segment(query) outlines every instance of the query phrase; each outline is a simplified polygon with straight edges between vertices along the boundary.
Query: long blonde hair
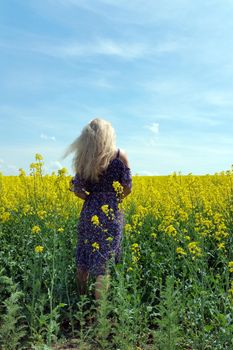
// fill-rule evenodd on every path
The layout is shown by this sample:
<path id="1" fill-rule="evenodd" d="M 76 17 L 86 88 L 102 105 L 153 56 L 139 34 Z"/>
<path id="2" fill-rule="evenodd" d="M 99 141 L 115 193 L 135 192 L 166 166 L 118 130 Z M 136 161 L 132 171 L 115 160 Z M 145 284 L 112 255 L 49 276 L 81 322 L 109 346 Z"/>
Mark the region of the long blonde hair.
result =
<path id="1" fill-rule="evenodd" d="M 92 182 L 99 182 L 99 177 L 108 166 L 110 161 L 112 160 L 116 152 L 116 136 L 115 131 L 110 122 L 99 118 L 95 118 L 88 123 L 82 130 L 81 134 L 68 147 L 62 159 L 66 157 L 71 153 L 75 152 L 72 162 L 72 167 L 75 173 L 79 175 L 81 179 L 83 179 Z"/>

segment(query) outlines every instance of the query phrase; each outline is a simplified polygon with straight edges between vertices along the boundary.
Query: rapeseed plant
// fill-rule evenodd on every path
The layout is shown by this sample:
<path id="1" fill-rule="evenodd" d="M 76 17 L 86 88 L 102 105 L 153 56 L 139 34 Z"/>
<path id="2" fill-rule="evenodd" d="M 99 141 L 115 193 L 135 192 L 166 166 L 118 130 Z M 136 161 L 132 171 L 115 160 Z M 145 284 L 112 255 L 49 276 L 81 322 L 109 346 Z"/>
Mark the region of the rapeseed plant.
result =
<path id="1" fill-rule="evenodd" d="M 41 232 L 41 228 L 37 225 L 34 225 L 36 226 L 33 226 L 31 231 L 33 232 L 31 233 L 37 233 Z"/>
<path id="2" fill-rule="evenodd" d="M 133 302 L 137 305 L 137 309 L 143 314 L 139 301 L 142 296 L 149 305 L 152 299 L 155 305 L 156 288 L 161 277 L 173 274 L 181 278 L 184 292 L 180 301 L 180 322 L 188 335 L 184 334 L 183 343 L 176 348 L 199 348 L 196 339 L 204 339 L 206 348 L 230 348 L 227 341 L 231 339 L 232 332 L 228 323 L 224 321 L 232 312 L 233 291 L 232 230 L 232 172 L 207 176 L 137 176 L 133 178 L 134 192 L 117 206 L 125 211 L 124 242 L 122 255 L 123 263 L 116 267 L 116 275 L 121 274 L 125 289 L 124 296 L 122 293 L 123 287 L 112 291 L 112 297 L 117 292 L 126 303 L 128 316 L 134 326 L 139 321 L 134 317 Z M 76 292 L 74 282 L 75 259 L 71 251 L 75 251 L 76 239 L 76 229 L 74 225 L 81 211 L 83 202 L 68 191 L 70 178 L 65 168 L 50 175 L 41 176 L 43 157 L 37 153 L 35 162 L 31 163 L 31 173 L 28 177 L 23 169 L 19 169 L 19 176 L 13 177 L 0 175 L 1 196 L 0 201 L 0 232 L 1 244 L 0 265 L 7 266 L 7 270 L 15 279 L 20 281 L 22 290 L 29 296 L 25 300 L 26 307 L 22 314 L 27 315 L 27 323 L 38 339 L 46 338 L 48 332 L 55 335 L 58 330 L 58 315 L 52 311 L 64 300 L 68 305 L 68 310 L 60 318 L 66 317 L 74 333 L 75 327 L 72 307 L 76 301 Z M 102 212 L 110 221 L 114 214 L 107 202 L 101 206 L 101 216 L 93 215 L 90 220 L 98 231 L 104 233 L 104 239 L 112 245 L 113 238 L 107 228 L 101 224 Z M 119 181 L 113 181 L 112 186 L 120 200 L 123 187 Z M 205 293 L 206 310 L 202 310 L 201 325 L 195 328 L 195 324 L 200 324 L 200 311 L 197 307 L 203 307 L 200 290 Z M 85 239 L 84 244 L 91 245 L 94 252 L 101 253 L 100 244 Z M 141 266 L 146 277 L 141 285 L 137 275 Z M 219 303 L 218 295 L 222 295 L 223 291 L 229 291 Z M 203 270 L 200 289 L 199 271 L 200 265 Z M 114 313 L 121 306 L 113 305 Z M 126 333 L 134 335 L 136 328 Z M 121 322 L 121 312 L 117 320 Z M 133 293 L 133 286 L 138 289 Z M 214 289 L 208 288 L 214 284 Z M 46 330 L 46 321 L 49 325 Z"/>
<path id="3" fill-rule="evenodd" d="M 35 252 L 38 253 L 42 253 L 44 249 L 44 247 L 40 245 L 39 245 L 35 247 Z"/>

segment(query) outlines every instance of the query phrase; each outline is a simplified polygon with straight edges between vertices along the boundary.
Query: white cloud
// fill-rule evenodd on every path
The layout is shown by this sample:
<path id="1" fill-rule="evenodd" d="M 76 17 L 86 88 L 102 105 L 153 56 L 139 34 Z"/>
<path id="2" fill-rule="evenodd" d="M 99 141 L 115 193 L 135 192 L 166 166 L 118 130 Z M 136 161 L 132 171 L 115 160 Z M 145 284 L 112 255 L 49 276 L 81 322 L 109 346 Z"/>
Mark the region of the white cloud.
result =
<path id="1" fill-rule="evenodd" d="M 78 57 L 98 55 L 113 56 L 118 57 L 124 59 L 134 59 L 142 57 L 151 51 L 147 46 L 142 43 L 136 43 L 129 42 L 115 41 L 111 39 L 100 38 L 95 41 L 83 44 L 76 41 L 64 42 L 60 42 L 59 44 L 49 43 L 42 44 L 38 43 L 36 46 L 28 47 L 26 48 L 29 50 L 40 53 L 55 57 L 59 57 L 63 58 L 68 57 L 72 57 L 76 58 Z"/>
<path id="2" fill-rule="evenodd" d="M 108 39 L 106 39 L 100 38 L 94 47 L 93 53 L 94 52 L 98 54 L 113 55 L 128 58 L 135 58 L 143 56 L 146 53 L 147 49 L 144 44 L 136 43 L 116 42 L 112 40 Z"/>
<path id="3" fill-rule="evenodd" d="M 49 136 L 45 134 L 43 134 L 43 133 L 39 136 L 43 139 L 55 141 L 56 140 L 55 136 Z"/>
<path id="4" fill-rule="evenodd" d="M 130 60 L 142 58 L 147 57 L 151 59 L 154 56 L 166 53 L 170 53 L 178 51 L 184 48 L 187 44 L 174 40 L 162 40 L 152 44 L 150 41 L 145 42 L 115 40 L 107 38 L 98 38 L 97 40 L 92 42 L 83 44 L 76 41 L 64 42 L 57 45 L 52 43 L 48 43 L 44 45 L 37 44 L 39 45 L 33 47 L 32 50 L 44 54 L 55 57 L 59 57 L 63 58 L 70 57 L 75 57 L 73 58 L 99 55 L 108 56 L 113 56 L 118 57 L 122 59 Z"/>
<path id="5" fill-rule="evenodd" d="M 159 133 L 159 123 L 154 123 L 156 122 L 152 123 L 152 125 L 146 125 L 145 127 L 147 128 L 154 133 L 157 134 Z"/>
<path id="6" fill-rule="evenodd" d="M 20 38 L 18 41 L 12 41 L 2 42 L 0 46 L 7 50 L 33 52 L 58 58 L 76 58 L 102 55 L 103 56 L 112 56 L 127 60 L 131 60 L 146 57 L 150 59 L 158 55 L 179 51 L 185 49 L 189 44 L 186 38 L 163 38 L 152 40 L 149 37 L 143 40 L 133 36 L 129 39 L 119 39 L 108 37 L 97 36 L 89 41 L 78 41 L 76 37 L 72 38 L 69 40 L 50 38 L 44 36 L 40 36 L 22 31 L 16 32 L 16 33 Z M 43 78 L 36 74 L 33 78 L 38 85 L 43 84 Z M 23 84 L 27 86 L 31 85 L 30 75 L 29 78 L 23 81 Z"/>
<path id="7" fill-rule="evenodd" d="M 126 24 L 134 23 L 132 24 L 157 23 L 166 20 L 172 21 L 177 18 L 181 19 L 197 8 L 198 10 L 198 5 L 196 2 L 192 3 L 191 1 L 183 0 L 174 0 L 176 1 L 164 0 L 163 2 L 159 2 L 152 0 L 147 0 L 146 5 L 143 0 L 126 1 L 124 0 L 98 0 L 94 1 L 88 0 L 59 0 L 60 3 L 67 8 L 69 6 L 78 7 L 94 13 L 96 15 L 102 16 L 110 20 Z M 57 0 L 56 1 L 57 6 Z"/>

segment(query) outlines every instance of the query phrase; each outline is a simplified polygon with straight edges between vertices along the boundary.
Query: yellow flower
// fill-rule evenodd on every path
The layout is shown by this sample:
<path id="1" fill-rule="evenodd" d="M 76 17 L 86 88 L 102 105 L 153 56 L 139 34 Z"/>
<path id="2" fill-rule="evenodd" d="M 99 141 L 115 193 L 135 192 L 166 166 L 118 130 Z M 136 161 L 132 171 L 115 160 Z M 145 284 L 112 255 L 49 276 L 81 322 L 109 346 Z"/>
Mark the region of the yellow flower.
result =
<path id="1" fill-rule="evenodd" d="M 95 249 L 92 251 L 99 250 L 99 244 L 97 242 L 93 242 L 95 243 L 92 243 L 92 247 Z"/>
<path id="2" fill-rule="evenodd" d="M 180 209 L 178 213 L 179 213 L 179 216 L 182 221 L 186 221 L 188 219 L 188 215 L 184 210 Z"/>
<path id="3" fill-rule="evenodd" d="M 225 244 L 226 243 L 222 242 L 217 244 L 218 248 L 216 249 L 221 250 L 223 250 L 221 249 L 226 250 L 225 248 Z"/>
<path id="4" fill-rule="evenodd" d="M 19 177 L 25 177 L 26 176 L 26 172 L 21 168 L 19 168 Z"/>
<path id="5" fill-rule="evenodd" d="M 132 231 L 132 226 L 129 224 L 125 224 L 124 228 L 125 230 L 125 232 L 126 234 L 130 234 Z"/>
<path id="6" fill-rule="evenodd" d="M 110 236 L 106 238 L 106 240 L 111 241 L 113 240 L 113 237 L 110 237 Z"/>
<path id="7" fill-rule="evenodd" d="M 133 243 L 131 247 L 132 251 L 136 251 L 140 248 L 139 247 L 138 243 L 134 243 L 134 245 Z"/>
<path id="8" fill-rule="evenodd" d="M 107 215 L 109 211 L 108 204 L 103 205 L 101 206 L 101 210 Z"/>
<path id="9" fill-rule="evenodd" d="M 139 261 L 140 257 L 140 248 L 138 244 L 139 243 L 134 243 L 134 245 L 133 243 L 131 247 L 132 253 L 132 260 L 133 264 L 137 263 Z"/>
<path id="10" fill-rule="evenodd" d="M 39 226 L 35 225 L 34 227 L 33 225 L 32 232 L 33 233 L 39 233 L 41 230 Z"/>
<path id="11" fill-rule="evenodd" d="M 108 218 L 108 219 L 112 219 L 113 221 L 114 217 L 114 212 L 112 208 L 110 208 L 108 204 L 104 204 L 106 205 L 102 205 L 101 208 L 101 209 L 105 214 Z"/>
<path id="12" fill-rule="evenodd" d="M 154 238 L 158 237 L 157 236 L 157 234 L 153 232 L 152 234 L 151 232 L 151 237 Z"/>
<path id="13" fill-rule="evenodd" d="M 37 215 L 42 219 L 44 219 L 44 218 L 46 215 L 47 214 L 45 210 L 39 210 L 41 211 L 37 211 Z"/>
<path id="14" fill-rule="evenodd" d="M 165 234 L 166 232 L 170 237 L 170 235 L 175 236 L 176 236 L 177 232 L 173 225 L 170 224 L 165 230 Z"/>
<path id="15" fill-rule="evenodd" d="M 60 169 L 58 169 L 58 175 L 62 176 L 68 173 L 68 170 L 64 167 Z"/>
<path id="16" fill-rule="evenodd" d="M 39 245 L 35 247 L 35 252 L 38 253 L 42 253 L 44 249 L 44 247 L 40 245 Z"/>
<path id="17" fill-rule="evenodd" d="M 181 255 L 187 255 L 187 254 L 182 247 L 177 247 L 176 250 L 177 253 Z"/>
<path id="18" fill-rule="evenodd" d="M 27 204 L 27 205 L 24 206 L 23 211 L 24 216 L 25 215 L 31 210 L 31 206 Z"/>
<path id="19" fill-rule="evenodd" d="M 229 271 L 229 272 L 233 272 L 233 261 L 231 261 L 228 263 Z"/>
<path id="20" fill-rule="evenodd" d="M 4 213 L 0 215 L 0 218 L 2 222 L 4 222 L 8 221 L 11 215 L 9 212 L 2 212 Z"/>
<path id="21" fill-rule="evenodd" d="M 58 228 L 58 232 L 60 233 L 64 232 L 64 228 Z"/>
<path id="22" fill-rule="evenodd" d="M 139 256 L 134 255 L 132 256 L 132 260 L 133 264 L 135 264 L 139 261 L 140 257 L 140 254 L 137 255 Z"/>
<path id="23" fill-rule="evenodd" d="M 30 165 L 30 169 L 37 169 L 37 171 L 40 167 L 40 164 L 38 163 L 31 163 Z"/>
<path id="24" fill-rule="evenodd" d="M 197 246 L 198 242 L 193 242 L 195 241 L 191 242 L 188 244 L 188 248 L 191 254 L 192 253 L 194 255 L 200 256 L 201 254 L 201 248 L 200 248 Z"/>
<path id="25" fill-rule="evenodd" d="M 117 194 L 119 194 L 123 192 L 123 187 L 120 183 L 119 181 L 114 181 L 113 180 L 112 185 Z"/>
<path id="26" fill-rule="evenodd" d="M 41 155 L 37 153 L 35 156 L 35 159 L 38 160 L 43 160 L 43 159 L 42 155 Z"/>
<path id="27" fill-rule="evenodd" d="M 93 215 L 91 219 L 91 221 L 94 225 L 98 226 L 99 224 L 99 219 L 97 215 Z"/>

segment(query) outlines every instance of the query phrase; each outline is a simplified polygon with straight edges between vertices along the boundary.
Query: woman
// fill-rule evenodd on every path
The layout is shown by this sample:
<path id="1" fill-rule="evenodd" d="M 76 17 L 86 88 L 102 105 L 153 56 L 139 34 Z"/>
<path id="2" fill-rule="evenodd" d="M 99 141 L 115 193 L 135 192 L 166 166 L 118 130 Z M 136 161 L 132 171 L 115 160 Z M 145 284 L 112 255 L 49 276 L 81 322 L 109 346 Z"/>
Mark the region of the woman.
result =
<path id="1" fill-rule="evenodd" d="M 115 142 L 115 132 L 110 122 L 97 118 L 87 124 L 83 129 L 80 136 L 70 145 L 65 155 L 75 151 L 73 162 L 73 167 L 75 171 L 75 175 L 72 179 L 70 185 L 70 189 L 76 195 L 84 201 L 77 227 L 77 231 L 78 241 L 76 251 L 76 255 L 77 277 L 80 294 L 84 294 L 86 290 L 89 273 L 96 278 L 95 287 L 95 298 L 99 301 L 101 291 L 104 287 L 102 279 L 105 275 L 109 280 L 110 277 L 107 263 L 112 257 L 115 258 L 115 263 L 119 263 L 121 254 L 121 243 L 124 220 L 124 214 L 119 205 L 124 197 L 130 194 L 132 189 L 132 177 L 126 153 L 119 149 L 116 149 Z"/>

